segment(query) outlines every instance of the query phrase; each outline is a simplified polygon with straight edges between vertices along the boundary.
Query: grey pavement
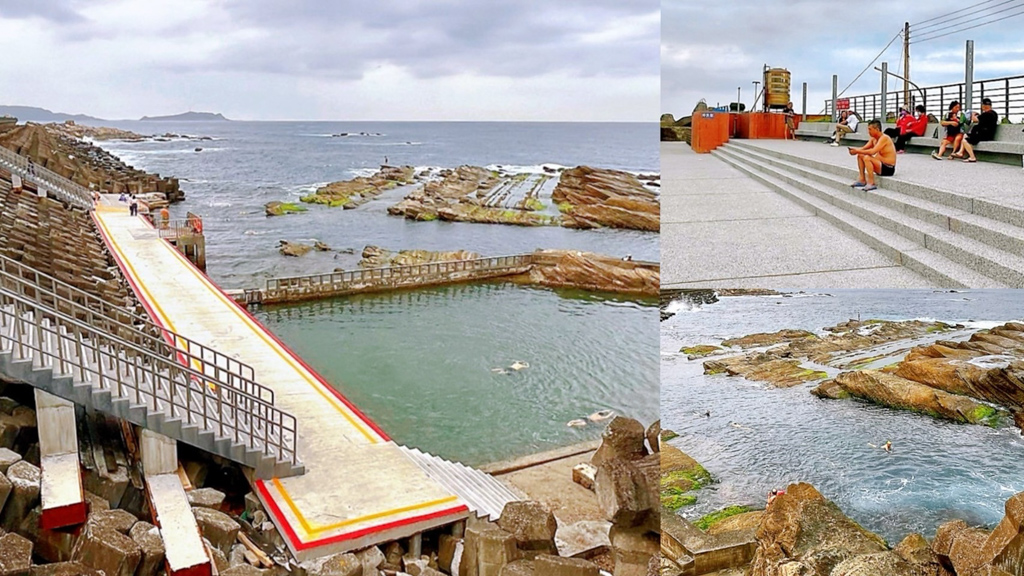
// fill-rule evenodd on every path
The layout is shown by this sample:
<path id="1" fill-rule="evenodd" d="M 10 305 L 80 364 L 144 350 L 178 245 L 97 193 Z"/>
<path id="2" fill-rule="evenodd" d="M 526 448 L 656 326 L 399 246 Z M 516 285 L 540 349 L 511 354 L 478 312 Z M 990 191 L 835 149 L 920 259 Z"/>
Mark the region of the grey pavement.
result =
<path id="1" fill-rule="evenodd" d="M 897 264 L 825 221 L 709 154 L 694 154 L 686 143 L 661 143 L 662 203 L 661 254 L 663 287 L 758 287 L 778 289 L 877 288 L 935 288 L 933 283 Z M 819 144 L 798 142 L 793 144 L 820 148 L 814 152 L 838 157 L 836 149 Z M 783 144 L 775 141 L 755 141 Z"/>

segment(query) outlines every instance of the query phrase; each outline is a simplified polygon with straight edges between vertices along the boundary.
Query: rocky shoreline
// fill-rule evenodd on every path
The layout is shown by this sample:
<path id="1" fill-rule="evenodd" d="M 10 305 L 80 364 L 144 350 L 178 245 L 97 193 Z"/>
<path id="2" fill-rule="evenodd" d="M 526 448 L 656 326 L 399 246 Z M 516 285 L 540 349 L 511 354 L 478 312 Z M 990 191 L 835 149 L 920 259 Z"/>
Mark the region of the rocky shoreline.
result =
<path id="1" fill-rule="evenodd" d="M 50 170 L 88 189 L 111 194 L 131 193 L 153 195 L 153 199 L 173 202 L 184 200 L 184 193 L 180 188 L 178 179 L 145 172 L 129 166 L 112 154 L 81 139 L 77 125 L 28 123 L 0 133 L 0 145 L 32 160 L 36 165 Z M 100 129 L 81 127 L 81 132 L 98 134 Z M 116 129 L 102 129 L 114 131 L 110 134 L 124 134 Z"/>
<path id="2" fill-rule="evenodd" d="M 712 345 L 683 348 L 689 358 L 709 357 L 704 363 L 705 374 L 727 374 L 767 383 L 774 387 L 787 387 L 809 382 L 821 382 L 810 392 L 822 399 L 857 398 L 887 407 L 912 411 L 955 422 L 998 426 L 1012 420 L 1019 428 L 1024 426 L 1024 323 L 1010 322 L 985 330 L 966 330 L 964 326 L 931 321 L 851 320 L 826 329 L 827 335 L 821 336 L 802 330 L 784 330 L 768 334 L 754 334 Z M 944 334 L 954 334 L 966 340 L 943 339 Z M 756 350 L 738 355 L 733 354 L 736 348 Z M 831 377 L 822 367 L 833 369 L 837 373 Z"/>
<path id="3" fill-rule="evenodd" d="M 644 427 L 634 420 L 617 416 L 604 431 L 600 445 L 585 465 L 593 469 L 589 490 L 577 488 L 598 516 L 565 524 L 554 516 L 558 501 L 527 500 L 509 503 L 496 524 L 473 516 L 455 533 L 448 527 L 424 533 L 421 555 L 413 555 L 402 540 L 300 563 L 293 559 L 238 465 L 181 444 L 179 472 L 215 573 L 227 576 L 484 576 L 502 574 L 507 576 L 560 575 L 599 576 L 602 568 L 615 574 L 648 574 L 657 561 L 660 524 L 654 492 L 658 460 L 657 447 L 647 449 Z M 32 388 L 26 384 L 0 378 L 0 574 L 45 576 L 69 574 L 86 575 L 158 576 L 165 573 L 164 542 L 152 516 L 133 441 L 134 428 L 104 415 L 80 416 L 90 422 L 79 427 L 84 488 L 89 510 L 85 525 L 67 529 L 41 529 L 39 453 Z M 566 469 L 563 481 L 571 486 L 577 475 Z"/>
<path id="4" fill-rule="evenodd" d="M 534 226 L 559 226 L 584 229 L 607 227 L 649 231 L 659 231 L 660 202 L 657 194 L 650 189 L 660 186 L 658 174 L 634 176 L 626 172 L 585 166 L 542 173 L 512 173 L 475 166 L 463 166 L 437 171 L 418 171 L 412 166 L 393 167 L 385 165 L 373 174 L 330 183 L 301 198 L 302 202 L 349 209 L 356 208 L 394 188 L 416 185 L 402 200 L 388 208 L 389 214 L 417 221 L 445 221 Z M 549 210 L 540 197 L 541 192 L 557 173 L 558 180 L 551 197 L 558 211 Z M 289 204 L 275 201 L 265 205 L 267 216 L 276 216 L 300 210 L 286 209 Z"/>

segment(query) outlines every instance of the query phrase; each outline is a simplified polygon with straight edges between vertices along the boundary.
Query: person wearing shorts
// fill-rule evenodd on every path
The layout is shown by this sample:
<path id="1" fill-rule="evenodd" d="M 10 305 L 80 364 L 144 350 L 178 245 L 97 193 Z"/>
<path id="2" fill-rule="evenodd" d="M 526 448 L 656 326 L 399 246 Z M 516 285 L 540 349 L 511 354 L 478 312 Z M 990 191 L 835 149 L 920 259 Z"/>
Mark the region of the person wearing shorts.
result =
<path id="1" fill-rule="evenodd" d="M 786 133 L 786 139 L 793 138 L 795 141 L 795 124 L 794 119 L 795 113 L 792 102 L 789 102 L 783 110 L 783 114 L 785 115 Z"/>
<path id="2" fill-rule="evenodd" d="M 982 112 L 979 114 L 974 114 L 972 120 L 976 123 L 962 140 L 960 152 L 952 155 L 958 158 L 962 158 L 966 152 L 968 157 L 962 161 L 972 163 L 977 161 L 975 156 L 973 147 L 983 141 L 990 141 L 994 139 L 997 126 L 998 126 L 998 115 L 992 108 L 991 100 L 985 97 L 982 101 Z"/>
<path id="3" fill-rule="evenodd" d="M 960 103 L 954 100 L 950 103 L 948 112 L 944 119 L 941 121 L 941 125 L 945 127 L 946 134 L 940 145 L 939 150 L 931 155 L 936 160 L 942 159 L 945 150 L 948 145 L 952 145 L 950 158 L 952 159 L 952 154 L 959 148 L 963 136 L 961 128 L 962 121 L 960 113 Z"/>
<path id="4" fill-rule="evenodd" d="M 857 148 L 848 148 L 849 154 L 857 156 L 859 174 L 860 178 L 850 186 L 857 188 L 862 188 L 866 191 L 876 190 L 875 175 L 894 176 L 897 157 L 895 147 L 891 138 L 882 132 L 881 122 L 876 119 L 870 121 L 868 125 L 869 141 L 864 146 Z"/>

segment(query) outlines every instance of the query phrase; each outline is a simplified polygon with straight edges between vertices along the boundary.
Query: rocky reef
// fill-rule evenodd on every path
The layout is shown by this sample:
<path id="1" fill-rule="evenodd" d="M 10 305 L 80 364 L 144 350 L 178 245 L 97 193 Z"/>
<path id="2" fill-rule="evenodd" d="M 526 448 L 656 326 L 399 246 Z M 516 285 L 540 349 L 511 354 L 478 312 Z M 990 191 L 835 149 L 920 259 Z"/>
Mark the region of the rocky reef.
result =
<path id="1" fill-rule="evenodd" d="M 437 176 L 406 196 L 402 201 L 388 208 L 390 214 L 421 221 L 441 220 L 467 222 L 507 224 L 526 226 L 540 226 L 557 224 L 556 219 L 536 211 L 541 207 L 535 196 L 548 176 L 538 177 L 526 192 L 522 200 L 509 205 L 508 201 L 513 189 L 523 184 L 530 175 L 503 175 L 497 171 L 475 166 L 461 166 L 452 170 L 443 170 Z"/>
<path id="2" fill-rule="evenodd" d="M 857 398 L 893 408 L 913 411 L 957 422 L 998 426 L 1012 417 L 1019 428 L 1024 425 L 1024 323 L 1011 322 L 989 329 L 969 332 L 962 326 L 938 322 L 912 321 L 852 320 L 826 329 L 829 333 L 822 337 L 806 331 L 786 330 L 768 334 L 754 334 L 722 342 L 722 346 L 707 345 L 684 348 L 690 359 L 709 357 L 704 362 L 705 373 L 737 375 L 777 387 L 788 387 L 808 382 L 823 381 L 810 392 L 824 399 Z M 734 348 L 757 348 L 741 355 L 730 355 Z M 941 337 L 952 332 L 964 340 L 946 340 Z M 824 368 L 835 369 L 835 376 L 830 378 Z M 873 353 L 882 345 L 889 346 L 883 352 Z M 929 343 L 913 345 L 922 338 Z"/>
<path id="3" fill-rule="evenodd" d="M 607 227 L 651 231 L 660 231 L 660 204 L 657 195 L 644 187 L 636 176 L 622 171 L 592 168 L 586 165 L 563 171 L 552 195 L 553 201 L 557 203 L 562 214 L 562 226 L 569 228 L 580 228 L 584 229 Z"/>
<path id="4" fill-rule="evenodd" d="M 653 297 L 658 295 L 660 283 L 660 265 L 621 259 L 587 252 L 556 250 L 538 250 L 533 253 L 533 264 L 529 273 L 530 283 L 553 287 L 570 287 L 592 290 L 639 294 Z"/>
<path id="5" fill-rule="evenodd" d="M 350 180 L 334 182 L 319 188 L 314 193 L 301 197 L 302 202 L 352 209 L 362 205 L 387 190 L 416 182 L 414 166 L 395 167 L 389 166 L 382 166 L 379 170 L 369 177 L 361 176 Z"/>
<path id="6" fill-rule="evenodd" d="M 697 495 L 691 493 L 711 483 L 713 479 L 706 469 L 695 460 L 684 453 L 678 448 L 661 440 L 660 445 L 661 462 L 660 491 L 660 502 L 662 507 L 674 512 L 685 506 L 693 505 L 697 500 Z"/>
<path id="7" fill-rule="evenodd" d="M 64 125 L 54 124 L 42 125 L 29 123 L 0 134 L 0 145 L 30 159 L 37 165 L 48 169 L 86 188 L 116 194 L 128 191 L 140 194 L 154 193 L 171 202 L 183 200 L 184 195 L 176 178 L 164 178 L 157 174 L 150 174 L 127 165 L 112 154 L 68 134 Z"/>
<path id="8" fill-rule="evenodd" d="M 372 245 L 368 245 L 363 249 L 359 266 L 365 268 L 375 268 L 391 266 L 401 266 L 440 262 L 477 259 L 482 256 L 477 253 L 465 250 L 447 251 L 407 250 L 393 251 Z"/>

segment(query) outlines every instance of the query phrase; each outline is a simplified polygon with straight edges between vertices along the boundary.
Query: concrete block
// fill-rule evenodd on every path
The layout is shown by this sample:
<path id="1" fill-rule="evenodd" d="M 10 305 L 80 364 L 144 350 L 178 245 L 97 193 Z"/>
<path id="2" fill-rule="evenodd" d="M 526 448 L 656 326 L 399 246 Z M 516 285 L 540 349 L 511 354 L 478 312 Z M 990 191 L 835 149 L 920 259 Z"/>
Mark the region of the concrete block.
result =
<path id="1" fill-rule="evenodd" d="M 26 538 L 12 533 L 0 537 L 0 576 L 29 576 L 32 560 L 33 543 Z"/>
<path id="2" fill-rule="evenodd" d="M 141 549 L 131 538 L 114 530 L 94 524 L 87 524 L 85 530 L 76 544 L 72 559 L 89 567 L 103 572 L 108 576 L 133 576 L 141 561 L 142 555 Z"/>
<path id="3" fill-rule="evenodd" d="M 16 452 L 8 448 L 0 447 L 0 475 L 6 475 L 7 472 L 10 466 L 23 459 L 22 456 Z"/>
<path id="4" fill-rule="evenodd" d="M 572 468 L 572 480 L 576 483 L 587 489 L 592 490 L 594 489 L 594 483 L 597 470 L 592 464 L 586 463 L 580 463 Z"/>
<path id="5" fill-rule="evenodd" d="M 9 496 L 13 489 L 13 485 L 12 484 L 5 475 L 0 475 L 0 511 L 2 511 L 7 500 Z"/>
<path id="6" fill-rule="evenodd" d="M 614 576 L 646 576 L 651 559 L 660 552 L 660 541 L 656 533 L 647 532 L 642 529 L 621 528 L 613 525 L 609 533 L 615 564 Z"/>
<path id="7" fill-rule="evenodd" d="M 523 559 L 508 564 L 501 569 L 500 576 L 535 576 L 535 561 Z"/>
<path id="8" fill-rule="evenodd" d="M 55 563 L 31 566 L 30 576 L 103 576 L 101 573 L 78 562 L 61 562 Z"/>
<path id="9" fill-rule="evenodd" d="M 202 488 L 189 491 L 186 494 L 189 504 L 193 506 L 215 509 L 215 510 L 220 508 L 226 496 L 224 493 L 212 488 Z M 254 510 L 254 513 L 260 510 Z"/>
<path id="10" fill-rule="evenodd" d="M 371 574 L 376 574 L 378 569 L 385 561 L 385 557 L 377 545 L 354 553 L 363 567 L 364 575 Z"/>
<path id="11" fill-rule="evenodd" d="M 349 553 L 344 553 L 308 561 L 302 563 L 301 567 L 305 569 L 308 576 L 362 576 L 364 572 L 362 564 L 355 554 Z"/>
<path id="12" fill-rule="evenodd" d="M 110 508 L 118 508 L 128 486 L 129 480 L 127 468 L 120 466 L 112 472 L 94 470 L 86 471 L 83 475 L 83 486 L 85 490 L 89 491 L 106 500 Z"/>
<path id="13" fill-rule="evenodd" d="M 74 548 L 80 535 L 80 530 L 71 530 L 47 529 L 41 527 L 41 510 L 39 506 L 30 511 L 22 522 L 18 533 L 34 543 L 33 555 L 47 562 L 65 562 L 71 560 Z"/>
<path id="14" fill-rule="evenodd" d="M 225 554 L 229 553 L 232 546 L 235 542 L 240 526 L 229 516 L 219 511 L 198 507 L 193 507 L 193 512 L 202 535 L 216 548 Z"/>
<path id="15" fill-rule="evenodd" d="M 452 569 L 452 565 L 458 544 L 463 540 L 449 534 L 442 534 L 439 539 L 438 556 L 438 564 L 440 569 L 445 571 L 451 573 Z"/>
<path id="16" fill-rule="evenodd" d="M 555 534 L 557 530 L 557 521 L 554 515 L 538 502 L 528 501 L 513 501 L 506 505 L 498 522 L 499 527 L 512 534 L 517 543 L 517 547 L 522 550 L 544 551 L 549 554 L 555 554 Z"/>
<path id="17" fill-rule="evenodd" d="M 602 521 L 580 521 L 575 523 L 559 527 L 556 536 L 556 543 L 558 550 L 558 555 L 565 557 L 591 558 L 595 556 L 606 552 L 610 549 L 611 543 L 609 538 L 610 522 Z"/>
<path id="18" fill-rule="evenodd" d="M 127 535 L 133 526 L 138 522 L 138 518 L 125 510 L 117 509 L 109 509 L 105 510 L 98 510 L 89 515 L 87 523 L 94 523 L 121 533 Z"/>
<path id="19" fill-rule="evenodd" d="M 147 522 L 139 521 L 132 526 L 127 535 L 139 546 L 141 553 L 141 560 L 135 574 L 137 576 L 155 576 L 163 568 L 165 553 L 165 547 L 158 528 Z"/>
<path id="20" fill-rule="evenodd" d="M 20 461 L 11 466 L 7 473 L 7 478 L 13 486 L 0 518 L 0 526 L 10 531 L 16 530 L 30 510 L 39 504 L 40 480 L 40 472 L 39 468 L 25 461 Z"/>
<path id="21" fill-rule="evenodd" d="M 555 556 L 538 556 L 535 561 L 535 571 L 537 575 L 552 576 L 599 576 L 600 572 L 599 567 L 591 562 L 581 559 L 567 558 L 563 558 Z"/>

